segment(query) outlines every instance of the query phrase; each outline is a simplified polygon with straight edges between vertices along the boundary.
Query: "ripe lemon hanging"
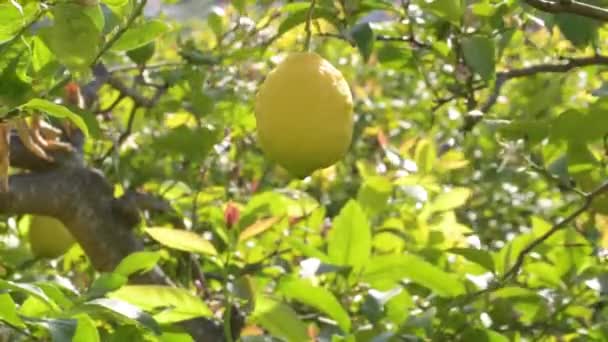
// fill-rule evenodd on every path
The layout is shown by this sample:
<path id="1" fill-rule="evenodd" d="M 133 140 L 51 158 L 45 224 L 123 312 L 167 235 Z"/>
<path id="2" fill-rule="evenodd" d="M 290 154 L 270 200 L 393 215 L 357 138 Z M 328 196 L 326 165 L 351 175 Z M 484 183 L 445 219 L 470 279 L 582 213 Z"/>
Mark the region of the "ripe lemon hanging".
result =
<path id="1" fill-rule="evenodd" d="M 56 258 L 67 252 L 76 241 L 62 222 L 54 218 L 45 216 L 33 216 L 30 222 L 28 235 L 31 249 L 33 254 L 38 257 L 51 258 Z"/>
<path id="2" fill-rule="evenodd" d="M 327 167 L 335 163 L 345 155 L 351 143 L 353 128 L 353 105 L 352 96 L 348 85 L 340 71 L 316 53 L 308 52 L 300 52 L 291 54 L 267 75 L 256 96 L 255 110 L 259 143 L 265 154 L 295 176 L 302 178 L 319 169 Z"/>

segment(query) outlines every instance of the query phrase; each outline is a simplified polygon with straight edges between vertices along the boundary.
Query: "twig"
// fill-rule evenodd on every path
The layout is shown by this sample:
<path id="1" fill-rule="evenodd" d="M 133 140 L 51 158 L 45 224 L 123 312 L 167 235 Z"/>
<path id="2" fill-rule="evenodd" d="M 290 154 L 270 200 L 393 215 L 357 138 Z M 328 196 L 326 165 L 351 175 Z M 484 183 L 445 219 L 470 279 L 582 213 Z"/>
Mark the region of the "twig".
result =
<path id="1" fill-rule="evenodd" d="M 112 152 L 121 147 L 125 140 L 130 136 L 132 132 L 132 128 L 137 110 L 140 108 L 137 104 L 134 104 L 129 115 L 127 125 L 125 131 L 121 133 L 117 141 L 104 153 L 102 157 L 97 160 L 98 162 L 102 162 L 110 156 Z"/>
<path id="2" fill-rule="evenodd" d="M 571 191 L 584 198 L 584 197 L 588 195 L 584 192 L 561 179 L 557 176 L 553 174 L 548 170 L 540 165 L 536 164 L 534 161 L 527 157 L 526 156 L 526 160 L 531 168 L 538 173 L 549 180 L 557 184 L 560 188 L 565 189 Z"/>
<path id="3" fill-rule="evenodd" d="M 604 65 L 608 66 L 608 56 L 600 55 L 589 56 L 591 57 L 569 58 L 563 58 L 567 63 L 552 63 L 540 64 L 528 67 L 499 72 L 497 73 L 492 91 L 488 98 L 479 108 L 482 113 L 486 113 L 495 105 L 497 101 L 503 86 L 509 81 L 515 79 L 535 75 L 541 73 L 565 73 L 578 68 L 597 65 Z M 483 117 L 479 116 L 474 119 L 469 121 L 463 126 L 462 131 L 466 132 L 471 131 L 474 127 Z"/>
<path id="4" fill-rule="evenodd" d="M 104 45 L 98 53 L 91 64 L 91 67 L 96 66 L 97 62 L 120 38 L 131 26 L 134 22 L 142 13 L 144 8 L 147 3 L 147 0 L 141 0 L 137 6 L 133 10 L 124 26 L 121 27 Z"/>
<path id="5" fill-rule="evenodd" d="M 304 51 L 306 52 L 310 51 L 310 45 L 312 37 L 311 24 L 312 19 L 315 5 L 316 4 L 316 0 L 311 0 L 311 3 L 309 9 L 307 13 L 307 18 L 306 22 L 305 27 L 306 36 L 304 46 Z"/>
<path id="6" fill-rule="evenodd" d="M 537 247 L 557 232 L 572 222 L 582 214 L 589 209 L 594 200 L 594 199 L 608 191 L 608 181 L 606 181 L 592 192 L 586 195 L 582 206 L 566 217 L 554 224 L 549 230 L 533 241 L 519 253 L 514 264 L 503 276 L 501 282 L 505 282 L 518 273 L 524 262 L 527 255 Z"/>
<path id="7" fill-rule="evenodd" d="M 167 63 L 162 63 L 151 65 L 147 65 L 145 66 L 145 70 L 153 70 L 166 68 L 179 67 L 185 66 L 186 64 L 182 62 L 165 62 Z M 122 66 L 110 69 L 108 73 L 115 73 L 133 71 L 142 69 L 141 68 L 141 66 L 135 65 L 130 65 L 126 66 Z"/>
<path id="8" fill-rule="evenodd" d="M 605 22 L 608 22 L 608 9 L 596 6 L 586 3 L 574 0 L 560 0 L 556 1 L 540 0 L 524 0 L 529 5 L 544 12 L 557 13 L 565 13 L 576 14 L 585 17 Z"/>

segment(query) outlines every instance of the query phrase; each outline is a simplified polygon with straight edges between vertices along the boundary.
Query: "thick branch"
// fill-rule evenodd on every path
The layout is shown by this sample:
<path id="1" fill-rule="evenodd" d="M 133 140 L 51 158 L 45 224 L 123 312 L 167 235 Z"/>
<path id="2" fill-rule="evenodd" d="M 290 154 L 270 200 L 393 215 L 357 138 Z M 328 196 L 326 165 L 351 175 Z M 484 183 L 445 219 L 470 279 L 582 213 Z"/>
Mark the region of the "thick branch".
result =
<path id="1" fill-rule="evenodd" d="M 50 163 L 39 160 L 34 156 L 16 139 L 12 139 L 11 150 L 11 158 L 14 166 L 35 171 L 9 177 L 9 192 L 0 192 L 0 214 L 31 214 L 55 217 L 64 223 L 86 253 L 95 269 L 104 272 L 112 271 L 124 257 L 143 248 L 141 241 L 133 234 L 132 230 L 139 220 L 138 207 L 146 207 L 150 210 L 157 209 L 162 211 L 168 208 L 153 201 L 144 201 L 142 196 L 129 195 L 119 199 L 114 198 L 113 189 L 100 172 L 85 167 L 82 163 L 71 162 L 73 156 L 53 155 L 58 163 Z M 201 318 L 190 320 L 179 324 L 190 333 L 196 341 L 224 341 L 222 325 L 218 322 Z M 170 279 L 166 279 L 161 269 L 157 268 L 151 272 L 133 277 L 132 281 L 138 283 L 173 285 Z M 244 323 L 238 310 L 234 310 L 233 336 L 237 336 Z"/>
<path id="2" fill-rule="evenodd" d="M 90 258 L 95 268 L 101 271 L 111 271 L 125 256 L 142 248 L 141 243 L 137 241 L 131 231 L 132 226 L 116 213 L 114 206 L 113 189 L 97 171 L 81 168 L 68 168 L 60 167 L 46 172 L 15 175 L 10 177 L 9 183 L 10 189 L 8 193 L 0 193 L 0 212 L 8 214 L 35 214 L 56 217 L 65 223 Z"/>
<path id="3" fill-rule="evenodd" d="M 573 0 L 559 0 L 555 1 L 539 0 L 523 0 L 529 5 L 541 11 L 553 13 L 565 13 L 576 14 L 585 17 L 605 22 L 608 22 L 608 11 L 607 9 L 582 2 Z"/>

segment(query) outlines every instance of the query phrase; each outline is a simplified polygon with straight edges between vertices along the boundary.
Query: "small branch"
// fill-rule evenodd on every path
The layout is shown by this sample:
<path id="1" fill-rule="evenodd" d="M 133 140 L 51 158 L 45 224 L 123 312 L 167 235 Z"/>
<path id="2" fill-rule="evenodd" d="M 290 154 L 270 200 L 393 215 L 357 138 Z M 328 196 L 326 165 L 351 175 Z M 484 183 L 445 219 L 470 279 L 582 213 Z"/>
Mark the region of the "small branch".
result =
<path id="1" fill-rule="evenodd" d="M 133 10 L 127 21 L 124 26 L 119 29 L 104 45 L 99 52 L 91 64 L 91 67 L 96 66 L 97 62 L 120 38 L 131 26 L 137 18 L 141 15 L 146 4 L 148 0 L 141 0 L 137 6 Z"/>
<path id="2" fill-rule="evenodd" d="M 15 36 L 5 43 L 0 46 L 0 55 L 8 48 L 26 32 L 46 13 L 47 9 L 45 9 L 47 8 L 39 10 L 36 14 L 32 19 L 32 20 L 22 27 L 15 35 Z"/>
<path id="3" fill-rule="evenodd" d="M 530 6 L 542 11 L 552 13 L 565 13 L 574 14 L 593 19 L 605 22 L 608 22 L 608 9 L 596 6 L 586 3 L 574 0 L 559 0 L 555 1 L 541 0 L 523 0 Z"/>
<path id="4" fill-rule="evenodd" d="M 526 156 L 526 160 L 531 168 L 538 173 L 550 181 L 556 183 L 560 190 L 564 189 L 575 193 L 583 198 L 587 196 L 587 194 L 579 189 L 558 177 L 542 166 L 537 164 L 532 160 Z"/>
<path id="5" fill-rule="evenodd" d="M 312 35 L 311 24 L 313 17 L 314 8 L 316 4 L 316 0 L 311 0 L 311 3 L 309 9 L 307 13 L 307 17 L 305 25 L 305 29 L 306 35 L 304 46 L 304 51 L 306 52 L 310 51 L 310 42 L 311 44 Z"/>
<path id="6" fill-rule="evenodd" d="M 549 230 L 533 241 L 519 253 L 513 266 L 503 275 L 502 280 L 503 283 L 517 274 L 523 265 L 525 259 L 528 254 L 554 234 L 571 223 L 582 214 L 589 209 L 594 200 L 594 199 L 608 191 L 608 180 L 586 196 L 583 205 L 572 213 L 566 217 L 554 224 Z"/>
<path id="7" fill-rule="evenodd" d="M 565 73 L 574 69 L 597 65 L 604 65 L 608 66 L 608 56 L 600 55 L 576 58 L 564 58 L 565 63 L 552 63 L 540 64 L 528 67 L 499 72 L 497 73 L 492 91 L 488 98 L 478 109 L 485 114 L 495 105 L 497 101 L 503 86 L 509 81 L 515 79 L 535 75 L 541 73 Z M 479 116 L 470 120 L 462 127 L 462 131 L 466 132 L 471 131 L 476 124 L 484 117 Z"/>
<path id="8" fill-rule="evenodd" d="M 413 47 L 422 48 L 429 48 L 431 47 L 427 44 L 419 41 L 412 35 L 408 36 L 395 36 L 380 35 L 376 36 L 376 41 L 399 42 L 405 42 L 410 43 Z"/>

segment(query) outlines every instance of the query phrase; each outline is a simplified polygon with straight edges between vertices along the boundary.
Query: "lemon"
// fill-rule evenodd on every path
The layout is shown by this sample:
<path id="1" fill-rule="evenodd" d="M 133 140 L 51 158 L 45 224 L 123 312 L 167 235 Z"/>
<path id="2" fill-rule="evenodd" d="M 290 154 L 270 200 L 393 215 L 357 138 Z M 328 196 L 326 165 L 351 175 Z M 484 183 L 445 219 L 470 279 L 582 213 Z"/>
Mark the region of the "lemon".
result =
<path id="1" fill-rule="evenodd" d="M 302 178 L 316 170 L 330 166 L 340 160 L 346 153 L 351 143 L 353 128 L 353 103 L 350 89 L 342 74 L 332 64 L 315 53 L 309 52 L 291 53 L 274 69 L 269 73 L 256 94 L 255 111 L 259 144 L 265 154 L 295 176 Z"/>
<path id="2" fill-rule="evenodd" d="M 34 255 L 38 257 L 55 258 L 64 254 L 76 241 L 61 221 L 51 217 L 43 216 L 33 216 L 30 222 L 29 229 L 29 240 L 31 249 Z"/>

